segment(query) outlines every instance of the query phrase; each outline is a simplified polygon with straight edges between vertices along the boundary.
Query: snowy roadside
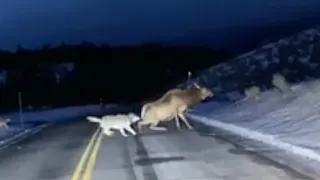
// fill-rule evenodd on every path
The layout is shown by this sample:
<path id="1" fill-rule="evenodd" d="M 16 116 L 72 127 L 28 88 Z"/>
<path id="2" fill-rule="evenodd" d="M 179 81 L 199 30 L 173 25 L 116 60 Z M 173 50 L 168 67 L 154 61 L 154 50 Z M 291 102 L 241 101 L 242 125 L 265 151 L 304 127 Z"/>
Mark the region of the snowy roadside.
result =
<path id="1" fill-rule="evenodd" d="M 200 104 L 193 109 L 188 115 L 189 118 L 195 121 L 206 125 L 212 127 L 215 134 L 236 143 L 246 147 L 251 151 L 257 152 L 279 163 L 290 167 L 300 172 L 313 177 L 320 178 L 320 148 L 318 140 L 320 129 L 319 117 L 320 119 L 320 81 L 315 81 L 302 84 L 296 87 L 296 95 L 284 96 L 278 92 L 274 91 L 269 91 L 262 93 L 259 101 L 255 102 L 248 102 L 244 101 L 235 103 L 231 103 L 228 105 L 222 104 L 223 108 L 217 108 L 219 103 L 215 102 L 209 102 Z"/>
<path id="2" fill-rule="evenodd" d="M 315 27 L 289 37 L 284 38 L 276 42 L 270 43 L 234 58 L 227 62 L 209 68 L 199 73 L 199 76 L 191 78 L 190 82 L 196 82 L 209 88 L 215 93 L 214 102 L 201 103 L 189 111 L 188 116 L 196 122 L 212 127 L 215 134 L 246 147 L 280 163 L 290 167 L 310 176 L 320 179 L 320 147 L 319 139 L 320 131 L 320 81 L 319 83 L 320 73 L 319 51 L 320 45 L 320 27 Z M 274 90 L 270 89 L 274 84 L 272 79 L 275 73 L 281 74 L 291 84 L 302 83 L 296 87 L 296 93 L 282 94 Z M 262 91 L 267 90 L 260 95 L 260 100 L 256 102 L 241 101 L 245 90 L 251 86 L 258 86 Z"/>
<path id="3" fill-rule="evenodd" d="M 4 128 L 0 129 L 0 149 L 3 149 L 22 140 L 27 137 L 34 134 L 55 123 L 63 123 L 79 118 L 79 119 L 83 118 L 87 115 L 95 115 L 100 116 L 107 113 L 120 109 L 120 107 L 113 105 L 107 105 L 103 107 L 99 105 L 88 105 L 84 106 L 80 106 L 61 108 L 43 111 L 33 112 L 29 112 L 23 113 L 23 127 L 21 127 L 19 117 L 19 113 L 16 112 L 12 113 L 4 114 L 3 116 L 11 119 L 10 123 L 8 123 L 9 127 L 8 129 Z"/>
<path id="4" fill-rule="evenodd" d="M 2 129 L 0 131 L 0 150 L 8 147 L 24 139 L 25 138 L 38 132 L 52 124 L 53 123 L 44 123 L 44 124 L 31 127 L 27 128 L 18 128 Z"/>
<path id="5" fill-rule="evenodd" d="M 221 123 L 220 121 L 214 120 L 203 116 L 193 115 L 189 114 L 188 117 L 193 120 L 199 123 L 212 127 L 210 130 L 210 134 L 226 140 L 243 147 L 247 151 L 254 152 L 266 157 L 283 166 L 288 167 L 295 170 L 300 173 L 312 178 L 317 179 L 320 177 L 319 170 L 319 162 L 306 158 L 305 156 L 297 155 L 297 153 L 311 152 L 311 156 L 315 155 L 319 156 L 313 152 L 299 147 L 295 147 L 290 144 L 280 141 L 267 134 L 264 134 L 241 127 L 230 124 Z M 289 150 L 284 148 L 286 147 L 293 148 Z M 258 135 L 258 137 L 254 137 L 254 135 Z M 264 138 L 262 140 L 258 138 Z"/>

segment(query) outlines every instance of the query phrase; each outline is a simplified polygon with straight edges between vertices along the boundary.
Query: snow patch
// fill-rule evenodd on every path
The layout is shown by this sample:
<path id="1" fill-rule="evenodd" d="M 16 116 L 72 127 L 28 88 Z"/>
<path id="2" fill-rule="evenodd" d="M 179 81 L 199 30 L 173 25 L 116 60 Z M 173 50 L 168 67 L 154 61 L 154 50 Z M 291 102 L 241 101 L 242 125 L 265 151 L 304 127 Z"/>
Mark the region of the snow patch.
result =
<path id="1" fill-rule="evenodd" d="M 264 143 L 292 153 L 306 158 L 320 162 L 320 155 L 314 151 L 312 150 L 293 145 L 285 142 L 280 141 L 274 137 L 274 136 L 261 133 L 260 132 L 251 130 L 237 126 L 227 123 L 223 123 L 215 120 L 200 116 L 195 115 L 191 115 L 189 114 L 190 117 L 195 120 L 210 126 L 216 127 L 240 136 L 254 140 L 260 141 Z"/>

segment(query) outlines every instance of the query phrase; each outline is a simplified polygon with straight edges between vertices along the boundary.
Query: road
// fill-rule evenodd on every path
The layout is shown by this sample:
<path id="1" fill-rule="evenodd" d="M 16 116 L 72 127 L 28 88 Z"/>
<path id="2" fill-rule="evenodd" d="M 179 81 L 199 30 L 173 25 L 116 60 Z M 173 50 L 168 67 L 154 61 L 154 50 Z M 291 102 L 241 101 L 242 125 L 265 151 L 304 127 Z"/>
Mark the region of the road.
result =
<path id="1" fill-rule="evenodd" d="M 143 133 L 142 135 L 125 138 L 121 136 L 117 133 L 114 137 L 101 136 L 97 135 L 95 139 L 101 138 L 100 145 L 99 140 L 93 141 L 92 147 L 96 146 L 96 151 L 92 150 L 89 154 L 93 156 L 85 161 L 87 165 L 75 174 L 75 170 L 92 136 L 98 127 L 85 121 L 79 121 L 62 125 L 58 125 L 48 128 L 41 132 L 24 140 L 13 146 L 0 151 L 0 169 L 1 179 L 16 180 L 65 180 L 70 179 L 72 175 L 76 174 L 87 179 L 98 180 L 112 179 L 123 180 L 219 180 L 258 180 L 289 180 L 302 179 L 304 177 L 287 169 L 283 169 L 274 163 L 263 158 L 255 154 L 248 153 L 240 148 L 220 139 L 208 134 L 201 134 L 195 131 L 185 130 L 179 132 L 175 130 L 170 130 L 166 133 L 162 132 Z"/>

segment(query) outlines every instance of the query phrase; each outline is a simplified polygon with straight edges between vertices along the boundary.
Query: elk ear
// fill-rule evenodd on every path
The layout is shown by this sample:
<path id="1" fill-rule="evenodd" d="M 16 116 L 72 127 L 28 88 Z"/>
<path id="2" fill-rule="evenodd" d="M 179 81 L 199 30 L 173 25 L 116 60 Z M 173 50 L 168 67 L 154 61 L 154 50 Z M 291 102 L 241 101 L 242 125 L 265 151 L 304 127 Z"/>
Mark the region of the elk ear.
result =
<path id="1" fill-rule="evenodd" d="M 192 74 L 191 71 L 188 71 L 188 77 L 190 78 Z"/>
<path id="2" fill-rule="evenodd" d="M 196 83 L 194 83 L 194 86 L 199 89 L 200 89 L 200 86 Z"/>

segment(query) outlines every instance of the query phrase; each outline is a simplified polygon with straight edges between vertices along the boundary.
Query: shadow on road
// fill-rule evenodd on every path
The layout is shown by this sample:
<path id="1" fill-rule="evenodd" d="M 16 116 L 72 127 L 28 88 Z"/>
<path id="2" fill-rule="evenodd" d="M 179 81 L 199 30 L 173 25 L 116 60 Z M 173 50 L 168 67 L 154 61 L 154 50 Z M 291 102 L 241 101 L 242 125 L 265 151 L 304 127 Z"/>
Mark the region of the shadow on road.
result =
<path id="1" fill-rule="evenodd" d="M 233 147 L 228 150 L 229 153 L 242 156 L 245 156 L 253 162 L 257 163 L 258 164 L 269 166 L 273 166 L 287 174 L 287 175 L 293 179 L 299 179 L 310 180 L 312 179 L 308 177 L 300 173 L 299 173 L 285 165 L 283 165 L 268 158 L 260 154 L 256 150 L 254 151 L 246 149 L 246 147 L 233 143 L 236 142 L 240 142 L 245 140 L 240 137 L 238 137 L 231 135 L 227 134 L 223 134 L 223 132 L 218 130 L 218 129 L 204 125 L 200 123 L 196 122 L 193 121 L 192 124 L 195 128 L 199 135 L 205 137 L 210 137 L 215 138 L 215 141 L 219 143 L 225 144 L 226 143 L 231 143 Z M 230 139 L 234 139 L 231 142 Z"/>
<path id="2" fill-rule="evenodd" d="M 159 157 L 141 158 L 135 161 L 136 164 L 139 165 L 143 166 L 146 165 L 150 165 L 158 163 L 162 163 L 172 161 L 181 161 L 185 159 L 184 157 L 180 156 L 175 156 L 171 157 Z"/>

